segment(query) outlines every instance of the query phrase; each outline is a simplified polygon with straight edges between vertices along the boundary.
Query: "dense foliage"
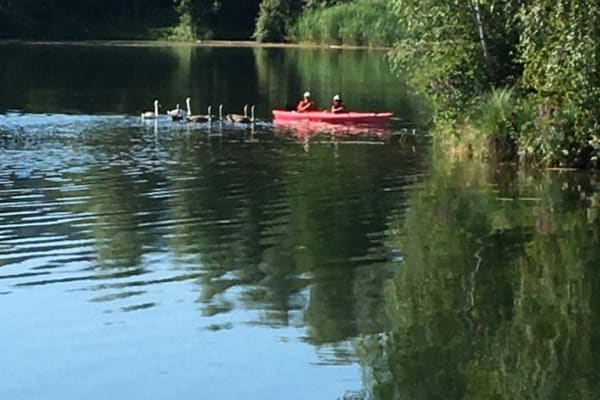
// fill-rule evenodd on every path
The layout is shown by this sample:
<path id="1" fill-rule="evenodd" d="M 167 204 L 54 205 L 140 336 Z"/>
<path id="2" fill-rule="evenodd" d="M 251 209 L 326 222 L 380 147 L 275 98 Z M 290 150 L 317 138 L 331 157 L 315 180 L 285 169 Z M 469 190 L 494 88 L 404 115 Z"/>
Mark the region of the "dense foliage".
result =
<path id="1" fill-rule="evenodd" d="M 215 38 L 226 39 L 245 39 L 249 38 L 254 28 L 255 20 L 258 14 L 259 0 L 174 0 L 176 7 L 180 17 L 181 26 L 188 27 L 194 38 L 207 39 Z"/>
<path id="2" fill-rule="evenodd" d="M 0 0 L 0 37 L 24 38 L 59 39 L 78 39 L 148 36 L 148 30 L 156 27 L 175 23 L 177 17 L 173 8 L 173 0 L 38 0 Z"/>
<path id="3" fill-rule="evenodd" d="M 173 28 L 179 24 L 174 31 L 181 38 L 203 38 L 208 37 L 246 39 L 250 37 L 254 29 L 260 0 L 77 0 L 0 0 L 0 37 L 15 37 L 49 39 L 72 39 L 133 37 L 152 38 L 152 31 L 157 28 Z"/>
<path id="4" fill-rule="evenodd" d="M 358 0 L 347 3 L 339 4 L 326 8 L 308 8 L 293 25 L 289 33 L 290 37 L 297 42 L 303 42 L 368 46 L 391 46 L 401 35 L 401 25 L 398 18 L 391 12 L 390 2 L 386 0 Z"/>
<path id="5" fill-rule="evenodd" d="M 455 136 L 463 136 L 470 119 L 486 119 L 482 139 L 495 141 L 498 137 L 516 147 L 521 157 L 548 165 L 588 166 L 595 164 L 600 149 L 599 134 L 600 99 L 599 95 L 600 71 L 600 4 L 581 0 L 561 0 L 488 2 L 477 0 L 468 0 L 450 4 L 440 0 L 393 0 L 394 10 L 399 19 L 406 22 L 406 31 L 393 52 L 392 59 L 397 69 L 410 71 L 414 84 L 428 94 L 436 109 L 436 116 Z M 493 117 L 482 115 L 480 107 L 475 107 L 482 102 L 495 101 L 495 106 L 487 108 L 498 115 L 497 105 L 505 104 L 501 123 L 493 127 L 488 123 Z M 486 95 L 491 89 L 507 86 L 515 86 L 516 91 L 499 103 L 497 96 Z"/>
<path id="6" fill-rule="evenodd" d="M 507 32 L 513 24 L 512 15 L 499 7 L 485 14 L 485 21 L 495 21 L 493 26 L 486 25 L 481 28 L 476 21 L 483 20 L 483 9 L 473 7 L 473 1 L 463 1 L 457 4 L 436 0 L 397 0 L 394 9 L 398 18 L 406 23 L 404 36 L 397 44 L 393 59 L 397 68 L 408 69 L 418 84 L 426 88 L 428 92 L 442 107 L 446 111 L 460 111 L 474 95 L 481 93 L 490 87 L 493 82 L 501 83 L 510 79 L 514 68 L 505 60 L 510 60 L 509 54 L 514 51 L 515 43 L 509 39 L 515 36 L 514 32 Z"/>
<path id="7" fill-rule="evenodd" d="M 535 95 L 534 99 L 540 104 L 540 118 L 536 126 L 530 128 L 522 138 L 525 153 L 538 153 L 546 159 L 554 159 L 563 164 L 579 165 L 586 163 L 589 158 L 594 162 L 600 148 L 600 49 L 600 3 L 574 0 L 536 2 L 521 11 L 520 17 L 523 25 L 522 40 L 520 44 L 521 60 L 525 66 L 523 84 L 534 91 Z M 534 128 L 542 135 L 533 133 Z"/>
<path id="8" fill-rule="evenodd" d="M 394 40 L 392 27 L 399 25 L 387 8 L 388 0 L 367 1 L 362 0 L 133 0 L 0 0 L 0 37 L 16 38 L 53 39 L 165 38 L 186 40 L 201 39 L 247 39 L 254 38 L 260 41 L 283 41 L 291 39 L 319 42 L 324 41 L 348 42 L 354 44 L 390 44 Z M 304 14 L 303 23 L 296 26 L 297 19 Z M 290 34 L 293 29 L 297 33 L 293 39 Z M 336 31 L 335 35 L 327 35 L 325 31 L 332 32 Z M 314 38 L 312 32 L 322 32 Z M 333 10 L 321 15 L 322 10 Z M 335 27 L 327 28 L 331 23 Z"/>
<path id="9" fill-rule="evenodd" d="M 260 5 L 260 9 L 258 18 L 256 22 L 256 28 L 253 36 L 260 41 L 281 41 L 285 39 L 291 23 L 302 10 L 302 3 L 295 0 L 263 0 Z"/>

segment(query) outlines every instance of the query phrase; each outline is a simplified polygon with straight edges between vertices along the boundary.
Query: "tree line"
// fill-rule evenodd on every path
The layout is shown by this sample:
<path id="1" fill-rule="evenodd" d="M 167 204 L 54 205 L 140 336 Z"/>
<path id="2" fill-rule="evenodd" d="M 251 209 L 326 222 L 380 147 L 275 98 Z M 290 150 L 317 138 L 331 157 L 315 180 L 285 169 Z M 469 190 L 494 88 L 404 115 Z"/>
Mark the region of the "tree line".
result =
<path id="1" fill-rule="evenodd" d="M 0 0 L 0 37 L 9 38 L 48 39 L 80 39 L 113 38 L 130 35 L 136 32 L 141 32 L 148 27 L 170 23 L 177 20 L 171 0 Z"/>
<path id="2" fill-rule="evenodd" d="M 391 0 L 398 19 L 409 22 L 391 57 L 397 70 L 409 70 L 414 85 L 427 94 L 434 108 L 438 130 L 447 129 L 440 135 L 474 143 L 484 142 L 483 149 L 502 147 L 501 157 L 531 161 L 545 165 L 586 167 L 597 166 L 600 153 L 600 3 L 580 0 L 511 0 L 501 1 L 463 0 L 455 2 L 436 0 Z"/>
<path id="3" fill-rule="evenodd" d="M 305 9 L 322 8 L 349 1 L 343 0 L 146 0 L 0 0 L 0 37 L 9 38 L 52 39 L 85 39 L 130 37 L 136 35 L 147 38 L 149 29 L 170 26 L 180 28 L 175 32 L 187 34 L 186 39 L 249 39 L 254 36 L 260 40 L 283 40 L 290 23 Z"/>

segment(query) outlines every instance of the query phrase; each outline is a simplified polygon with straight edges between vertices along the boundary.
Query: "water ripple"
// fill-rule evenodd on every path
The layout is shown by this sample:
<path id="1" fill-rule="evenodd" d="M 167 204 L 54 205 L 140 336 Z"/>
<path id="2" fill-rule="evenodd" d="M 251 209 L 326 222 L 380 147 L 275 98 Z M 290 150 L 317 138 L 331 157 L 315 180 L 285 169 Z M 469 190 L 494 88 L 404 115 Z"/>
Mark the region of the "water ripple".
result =
<path id="1" fill-rule="evenodd" d="M 347 273 L 388 277 L 390 257 L 384 245 L 391 221 L 404 211 L 407 188 L 422 178 L 411 153 L 401 162 L 393 145 L 372 139 L 366 144 L 376 143 L 382 146 L 362 146 L 359 140 L 347 140 L 338 150 L 330 141 L 315 139 L 309 152 L 289 138 L 274 135 L 267 123 L 259 128 L 260 137 L 248 140 L 245 129 L 221 127 L 218 137 L 202 135 L 206 127 L 190 130 L 184 125 L 142 124 L 138 118 L 121 116 L 15 115 L 0 116 L 0 151 L 6 166 L 0 173 L 0 282 L 14 289 L 1 291 L 7 296 L 19 291 L 51 290 L 57 293 L 91 293 L 87 301 L 111 306 L 109 312 L 149 312 L 163 306 L 168 285 L 177 288 L 179 294 L 200 303 L 203 316 L 213 319 L 240 309 L 258 309 L 266 314 L 250 323 L 272 326 L 302 325 L 311 285 L 332 285 L 344 280 Z M 232 329 L 228 322 L 217 321 L 205 324 L 212 330 Z M 398 164 L 392 168 L 379 155 Z"/>

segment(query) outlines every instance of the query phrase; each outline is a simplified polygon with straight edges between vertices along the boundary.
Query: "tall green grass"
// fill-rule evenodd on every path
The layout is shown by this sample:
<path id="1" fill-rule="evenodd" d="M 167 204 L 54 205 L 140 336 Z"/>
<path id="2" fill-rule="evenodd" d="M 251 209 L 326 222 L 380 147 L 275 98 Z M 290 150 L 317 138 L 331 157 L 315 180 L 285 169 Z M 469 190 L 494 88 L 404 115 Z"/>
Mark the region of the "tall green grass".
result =
<path id="1" fill-rule="evenodd" d="M 495 89 L 485 97 L 480 105 L 476 119 L 476 126 L 483 134 L 489 137 L 506 137 L 511 136 L 514 132 L 513 123 L 515 117 L 513 113 L 515 109 L 515 101 L 512 88 L 502 88 L 500 89 Z"/>
<path id="2" fill-rule="evenodd" d="M 521 119 L 520 106 L 512 88 L 497 88 L 479 98 L 472 106 L 472 111 L 466 116 L 460 129 L 452 129 L 448 131 L 453 133 L 460 142 L 459 146 L 467 146 L 469 149 L 468 153 L 479 157 L 490 158 L 502 161 L 512 160 L 516 157 L 518 128 Z"/>
<path id="3" fill-rule="evenodd" d="M 393 14 L 388 1 L 384 0 L 356 0 L 349 3 L 340 4 L 329 8 L 309 9 L 303 13 L 289 31 L 289 39 L 296 42 L 323 43 L 330 44 L 381 47 L 390 46 L 400 38 L 402 34 L 400 21 Z"/>

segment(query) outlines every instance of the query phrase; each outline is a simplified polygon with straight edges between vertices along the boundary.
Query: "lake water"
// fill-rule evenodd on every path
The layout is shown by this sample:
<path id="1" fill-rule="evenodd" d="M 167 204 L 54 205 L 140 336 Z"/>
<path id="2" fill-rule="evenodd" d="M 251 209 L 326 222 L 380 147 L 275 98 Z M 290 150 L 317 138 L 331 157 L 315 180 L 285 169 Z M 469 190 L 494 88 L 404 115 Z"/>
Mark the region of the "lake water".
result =
<path id="1" fill-rule="evenodd" d="M 454 160 L 431 146 L 422 129 L 428 114 L 401 79 L 390 75 L 382 52 L 372 51 L 179 47 L 0 44 L 0 321 L 0 399 L 240 399 L 436 399 L 489 398 L 592 399 L 600 397 L 600 339 L 596 327 L 600 309 L 600 198 L 597 178 L 591 173 L 561 171 L 525 172 L 517 168 Z M 311 90 L 320 105 L 327 106 L 332 95 L 340 92 L 352 109 L 391 110 L 397 116 L 388 129 L 300 128 L 273 126 L 269 110 L 294 102 L 303 90 Z M 220 123 L 190 125 L 167 120 L 141 121 L 139 115 L 158 97 L 165 111 L 186 98 L 192 96 L 194 110 L 224 104 L 226 112 L 237 112 L 245 104 L 256 104 L 257 124 L 250 126 Z"/>

